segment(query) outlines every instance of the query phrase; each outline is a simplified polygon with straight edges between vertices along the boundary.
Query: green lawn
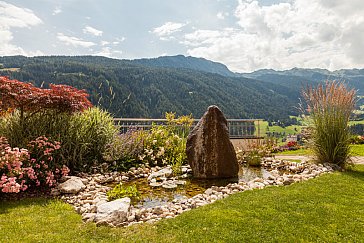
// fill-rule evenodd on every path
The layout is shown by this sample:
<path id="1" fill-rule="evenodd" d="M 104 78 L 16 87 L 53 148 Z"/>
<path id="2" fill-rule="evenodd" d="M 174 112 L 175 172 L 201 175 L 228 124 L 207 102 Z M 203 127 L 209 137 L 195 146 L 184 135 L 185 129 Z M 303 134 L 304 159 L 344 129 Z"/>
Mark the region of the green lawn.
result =
<path id="1" fill-rule="evenodd" d="M 286 135 L 291 134 L 297 134 L 301 132 L 301 126 L 295 125 L 291 125 L 284 128 L 279 126 L 269 126 L 268 128 L 268 122 L 266 121 L 261 121 L 259 122 L 260 126 L 260 134 L 261 136 L 265 136 L 267 132 L 277 132 L 281 133 L 285 132 Z"/>
<path id="2" fill-rule="evenodd" d="M 360 144 L 362 145 L 353 145 L 351 146 L 352 150 L 353 151 L 351 151 L 354 156 L 364 156 L 364 144 Z"/>
<path id="3" fill-rule="evenodd" d="M 360 120 L 362 121 L 349 121 L 349 125 L 362 124 L 364 124 L 364 120 Z"/>
<path id="4" fill-rule="evenodd" d="M 274 154 L 277 155 L 310 155 L 313 153 L 308 149 L 300 149 L 296 150 L 292 150 L 276 153 Z M 353 156 L 364 156 L 364 144 L 360 144 L 362 145 L 351 145 L 351 152 Z"/>
<path id="5" fill-rule="evenodd" d="M 271 187 L 261 190 L 248 191 L 236 194 L 207 206 L 186 212 L 174 219 L 164 220 L 156 224 L 147 224 L 126 228 L 96 227 L 93 223 L 85 224 L 81 222 L 81 217 L 72 211 L 72 207 L 57 200 L 33 199 L 23 200 L 19 202 L 0 202 L 0 242 L 9 242 L 116 242 L 120 241 L 131 242 L 273 242 L 364 242 L 364 166 L 357 165 L 352 172 L 338 172 L 322 176 L 318 178 L 284 187 Z"/>
<path id="6" fill-rule="evenodd" d="M 297 150 L 289 150 L 277 153 L 274 154 L 277 155 L 296 155 L 300 156 L 307 155 L 311 155 L 311 150 L 307 149 L 299 149 Z"/>

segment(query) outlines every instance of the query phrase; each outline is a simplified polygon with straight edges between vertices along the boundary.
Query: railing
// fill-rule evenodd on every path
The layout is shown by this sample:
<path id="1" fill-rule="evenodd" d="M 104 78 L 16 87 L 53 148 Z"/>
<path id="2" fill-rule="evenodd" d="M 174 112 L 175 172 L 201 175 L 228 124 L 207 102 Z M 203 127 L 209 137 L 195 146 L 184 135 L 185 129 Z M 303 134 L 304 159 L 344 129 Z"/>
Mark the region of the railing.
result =
<path id="1" fill-rule="evenodd" d="M 230 138 L 261 138 L 260 129 L 260 123 L 263 119 L 227 119 L 229 131 Z M 121 133 L 125 133 L 131 128 L 135 128 L 145 130 L 147 130 L 151 128 L 153 124 L 158 125 L 166 125 L 167 119 L 155 119 L 133 118 L 114 118 L 114 122 L 119 125 Z M 199 119 L 194 119 L 192 126 L 193 127 L 198 123 Z"/>

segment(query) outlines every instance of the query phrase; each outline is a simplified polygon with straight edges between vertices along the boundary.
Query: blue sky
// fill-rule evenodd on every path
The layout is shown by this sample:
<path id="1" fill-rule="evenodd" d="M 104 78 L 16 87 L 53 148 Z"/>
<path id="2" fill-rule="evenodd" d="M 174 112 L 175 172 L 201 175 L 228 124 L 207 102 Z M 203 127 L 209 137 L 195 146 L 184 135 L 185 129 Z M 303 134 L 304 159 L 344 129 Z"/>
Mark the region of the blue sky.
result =
<path id="1" fill-rule="evenodd" d="M 18 0 L 0 0 L 0 56 L 9 55 L 99 55 L 116 58 L 129 59 L 181 54 L 194 56 L 224 63 L 233 71 L 246 72 L 264 68 L 289 69 L 294 67 L 338 69 L 345 68 L 364 68 L 364 0 L 288 0 L 282 1 L 274 0 L 186 0 L 182 1 L 170 0 L 65 0 L 61 1 L 49 0 L 34 0 L 30 1 Z"/>

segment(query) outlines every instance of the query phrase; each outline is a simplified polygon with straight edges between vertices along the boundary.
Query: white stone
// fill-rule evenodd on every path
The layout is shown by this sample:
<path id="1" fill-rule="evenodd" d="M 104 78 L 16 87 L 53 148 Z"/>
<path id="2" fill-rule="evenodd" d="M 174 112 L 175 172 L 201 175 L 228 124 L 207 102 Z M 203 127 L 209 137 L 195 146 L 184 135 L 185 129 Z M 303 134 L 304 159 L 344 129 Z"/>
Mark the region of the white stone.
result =
<path id="1" fill-rule="evenodd" d="M 71 178 L 64 182 L 58 185 L 58 189 L 63 193 L 72 194 L 76 194 L 81 191 L 85 189 L 86 187 L 83 183 L 80 177 L 72 177 Z"/>
<path id="2" fill-rule="evenodd" d="M 172 176 L 173 172 L 171 168 L 169 167 L 167 167 L 163 169 L 156 172 L 151 173 L 148 178 L 148 182 L 149 181 L 155 178 L 163 178 L 163 177 L 167 178 L 171 176 Z"/>
<path id="3" fill-rule="evenodd" d="M 101 204 L 102 205 L 97 206 L 97 213 L 94 220 L 99 221 L 106 220 L 109 222 L 116 222 L 114 221 L 122 222 L 126 220 L 127 220 L 128 215 L 130 207 L 130 198 L 126 197 L 109 202 Z"/>

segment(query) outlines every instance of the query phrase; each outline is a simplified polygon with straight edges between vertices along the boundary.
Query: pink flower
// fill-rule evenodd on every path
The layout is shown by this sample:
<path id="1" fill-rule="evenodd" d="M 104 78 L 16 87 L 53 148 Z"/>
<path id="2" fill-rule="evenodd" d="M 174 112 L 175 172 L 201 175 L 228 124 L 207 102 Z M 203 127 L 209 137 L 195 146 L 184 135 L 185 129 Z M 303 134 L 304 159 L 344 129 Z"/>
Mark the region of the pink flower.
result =
<path id="1" fill-rule="evenodd" d="M 70 171 L 68 167 L 64 165 L 63 165 L 61 174 L 63 175 L 61 176 L 67 176 Z"/>

